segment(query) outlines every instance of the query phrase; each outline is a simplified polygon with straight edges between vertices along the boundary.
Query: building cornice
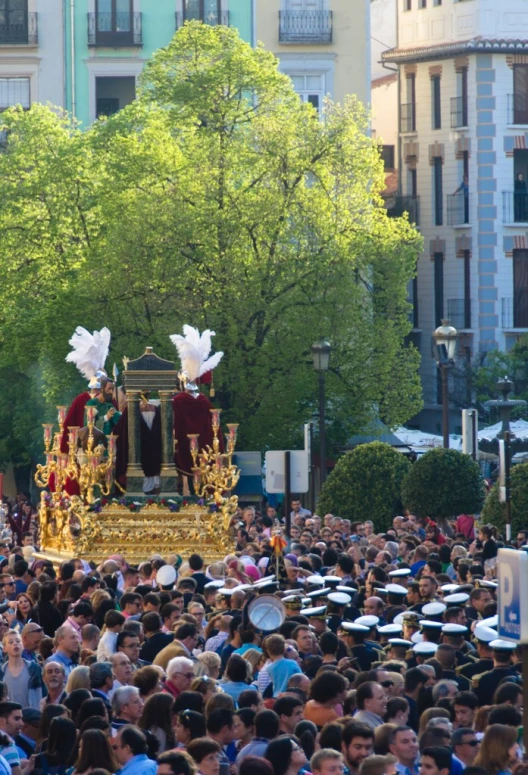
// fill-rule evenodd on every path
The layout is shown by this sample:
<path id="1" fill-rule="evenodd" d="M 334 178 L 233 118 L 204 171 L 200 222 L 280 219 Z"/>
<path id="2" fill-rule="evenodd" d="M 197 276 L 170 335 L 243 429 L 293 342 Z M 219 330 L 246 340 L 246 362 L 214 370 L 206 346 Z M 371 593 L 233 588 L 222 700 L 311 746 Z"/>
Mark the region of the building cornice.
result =
<path id="1" fill-rule="evenodd" d="M 386 62 L 402 63 L 432 60 L 446 58 L 471 53 L 482 53 L 486 52 L 497 53 L 528 52 L 528 39 L 496 39 L 479 36 L 463 41 L 449 41 L 445 43 L 428 46 L 424 46 L 409 48 L 394 48 L 382 53 L 382 60 Z"/>

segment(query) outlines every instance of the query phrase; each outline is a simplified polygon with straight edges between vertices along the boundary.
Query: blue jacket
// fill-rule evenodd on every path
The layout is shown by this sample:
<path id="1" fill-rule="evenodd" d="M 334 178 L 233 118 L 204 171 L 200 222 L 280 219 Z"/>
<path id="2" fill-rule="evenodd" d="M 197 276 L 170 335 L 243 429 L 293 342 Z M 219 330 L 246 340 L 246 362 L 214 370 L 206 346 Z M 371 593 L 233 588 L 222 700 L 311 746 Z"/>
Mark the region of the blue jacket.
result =
<path id="1" fill-rule="evenodd" d="M 146 754 L 140 754 L 133 757 L 119 770 L 117 775 L 156 775 L 157 766 L 156 762 L 148 758 Z"/>

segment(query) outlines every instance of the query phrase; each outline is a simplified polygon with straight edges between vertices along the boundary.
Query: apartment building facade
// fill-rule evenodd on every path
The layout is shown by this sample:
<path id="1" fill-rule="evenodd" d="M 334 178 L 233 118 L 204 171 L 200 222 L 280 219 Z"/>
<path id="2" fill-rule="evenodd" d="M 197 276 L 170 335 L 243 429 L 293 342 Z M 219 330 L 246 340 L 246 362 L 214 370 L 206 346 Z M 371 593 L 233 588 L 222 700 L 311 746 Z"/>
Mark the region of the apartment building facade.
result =
<path id="1" fill-rule="evenodd" d="M 62 45 L 56 46 L 56 27 L 62 28 L 62 0 L 0 0 L 0 111 L 18 103 L 27 109 L 35 101 L 62 105 L 64 90 L 64 62 Z"/>
<path id="2" fill-rule="evenodd" d="M 370 102 L 370 17 L 369 0 L 256 0 L 256 38 L 279 58 L 281 70 L 291 77 L 294 87 L 303 100 L 308 101 L 320 110 L 326 95 L 338 102 L 343 102 L 347 95 L 354 94 L 364 103 Z"/>
<path id="3" fill-rule="evenodd" d="M 496 348 L 508 350 L 528 328 L 528 215 L 526 181 L 528 174 L 528 9 L 522 0 L 398 0 L 398 44 L 382 57 L 399 70 L 398 111 L 394 119 L 399 131 L 400 201 L 395 214 L 407 209 L 424 236 L 424 250 L 418 261 L 418 276 L 412 287 L 414 338 L 422 354 L 421 373 L 426 407 L 419 421 L 423 429 L 439 431 L 441 394 L 431 343 L 431 332 L 447 317 L 459 332 L 458 368 L 453 371 L 451 392 L 454 403 L 472 399 L 465 375 L 471 362 Z"/>

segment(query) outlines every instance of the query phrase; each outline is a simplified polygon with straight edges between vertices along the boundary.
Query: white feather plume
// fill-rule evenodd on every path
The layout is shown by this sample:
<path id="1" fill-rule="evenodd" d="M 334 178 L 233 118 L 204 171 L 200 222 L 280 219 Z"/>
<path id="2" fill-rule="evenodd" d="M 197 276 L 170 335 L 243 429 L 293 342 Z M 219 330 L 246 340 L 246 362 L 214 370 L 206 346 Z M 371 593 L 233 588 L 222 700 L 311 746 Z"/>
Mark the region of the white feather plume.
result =
<path id="1" fill-rule="evenodd" d="M 67 356 L 65 361 L 74 363 L 83 376 L 90 381 L 99 371 L 103 370 L 109 350 L 111 335 L 109 329 L 105 327 L 98 331 L 91 333 L 79 325 L 69 341 L 72 350 Z"/>
<path id="2" fill-rule="evenodd" d="M 214 331 L 206 330 L 200 335 L 198 329 L 184 324 L 183 331 L 183 336 L 178 334 L 169 337 L 178 350 L 183 372 L 187 375 L 189 382 L 194 382 L 208 371 L 212 371 L 218 364 L 223 356 L 223 352 L 218 352 L 209 358 L 212 346 L 212 337 L 216 335 Z"/>

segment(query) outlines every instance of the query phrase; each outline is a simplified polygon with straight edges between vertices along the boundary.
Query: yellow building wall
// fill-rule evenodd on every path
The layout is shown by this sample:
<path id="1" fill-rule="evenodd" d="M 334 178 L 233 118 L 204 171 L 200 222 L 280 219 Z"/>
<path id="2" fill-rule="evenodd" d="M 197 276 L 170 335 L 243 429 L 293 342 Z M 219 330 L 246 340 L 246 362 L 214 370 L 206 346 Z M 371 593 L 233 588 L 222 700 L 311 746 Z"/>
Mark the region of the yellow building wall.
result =
<path id="1" fill-rule="evenodd" d="M 333 12 L 333 35 L 331 43 L 316 45 L 312 43 L 279 43 L 279 11 L 287 9 L 289 0 L 256 0 L 256 40 L 263 43 L 266 49 L 274 53 L 281 61 L 281 69 L 287 73 L 291 62 L 300 64 L 297 69 L 301 69 L 303 62 L 308 63 L 311 68 L 316 68 L 318 61 L 324 62 L 323 70 L 331 59 L 333 72 L 327 78 L 327 91 L 335 101 L 342 102 L 346 95 L 354 94 L 365 104 L 370 103 L 370 0 L 327 0 L 326 5 L 320 5 Z"/>

